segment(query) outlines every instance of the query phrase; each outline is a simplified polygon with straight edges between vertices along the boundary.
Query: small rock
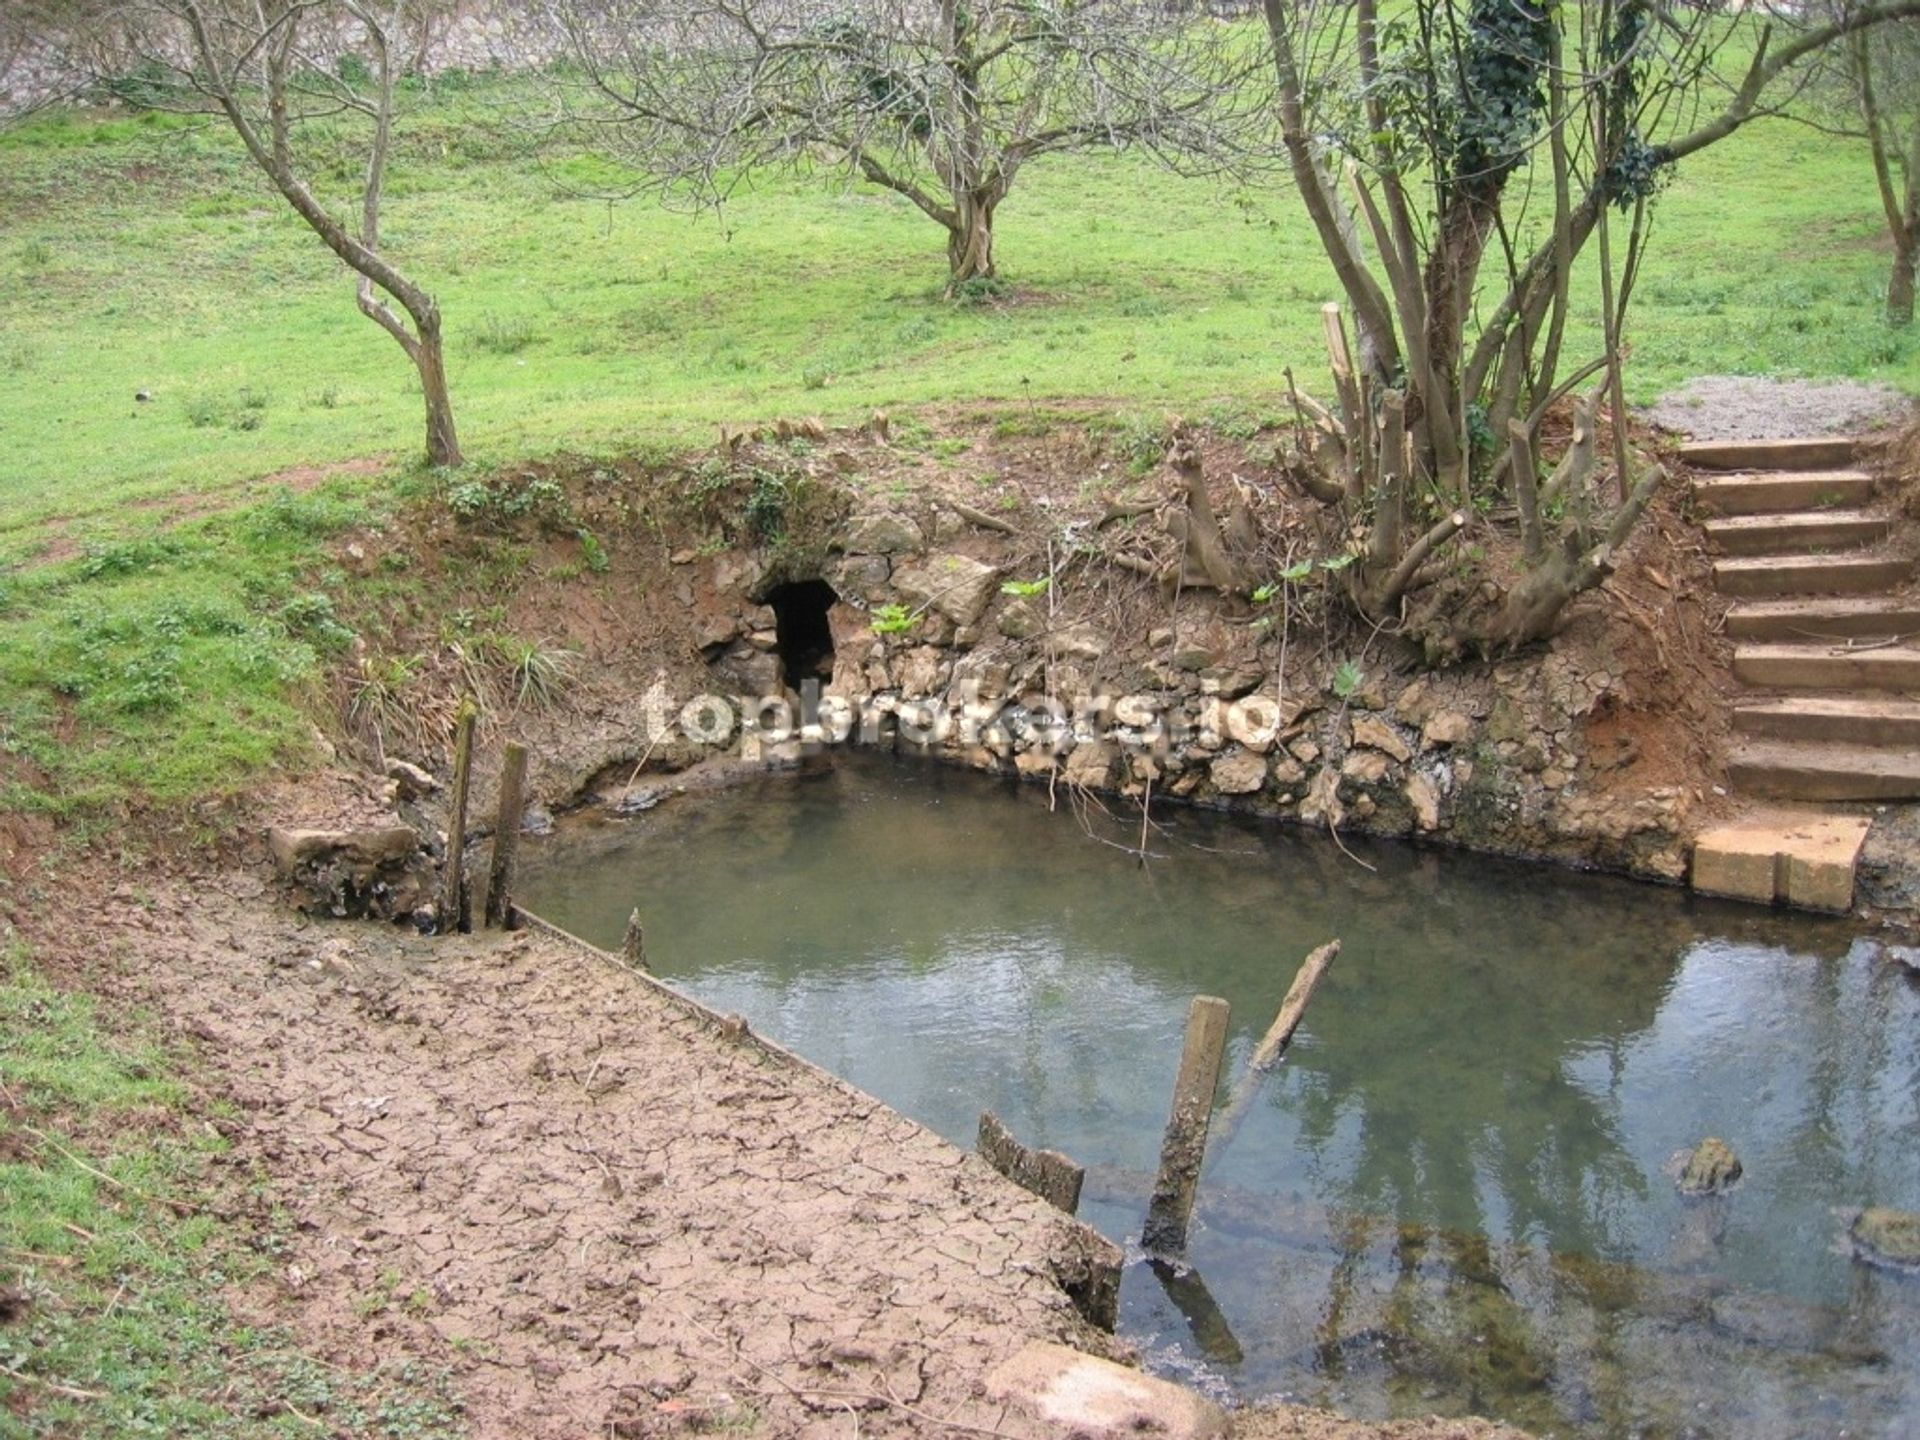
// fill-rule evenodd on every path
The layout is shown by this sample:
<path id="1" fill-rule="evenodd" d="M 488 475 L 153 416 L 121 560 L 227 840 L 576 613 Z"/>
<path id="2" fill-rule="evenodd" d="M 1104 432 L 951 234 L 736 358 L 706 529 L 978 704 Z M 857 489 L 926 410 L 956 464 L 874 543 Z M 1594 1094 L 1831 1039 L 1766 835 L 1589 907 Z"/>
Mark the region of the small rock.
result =
<path id="1" fill-rule="evenodd" d="M 1676 1183 L 1683 1194 L 1699 1196 L 1722 1193 L 1742 1177 L 1743 1168 L 1736 1154 L 1725 1141 L 1709 1136 L 1692 1149 L 1675 1157 L 1677 1164 Z"/>
<path id="2" fill-rule="evenodd" d="M 1064 767 L 1064 776 L 1070 783 L 1094 790 L 1104 790 L 1110 786 L 1114 762 L 1117 757 L 1114 748 L 1103 741 L 1077 744 L 1067 757 Z"/>
<path id="3" fill-rule="evenodd" d="M 1409 777 L 1404 788 L 1405 795 L 1414 812 L 1417 830 L 1430 833 L 1439 827 L 1439 794 L 1433 783 L 1425 776 L 1417 773 Z"/>
<path id="4" fill-rule="evenodd" d="M 997 624 L 1000 634 L 1011 639 L 1027 639 L 1039 633 L 1045 627 L 1045 619 L 1035 605 L 1025 598 L 1015 598 L 1001 612 Z"/>
<path id="5" fill-rule="evenodd" d="M 1473 722 L 1467 715 L 1454 711 L 1443 711 L 1431 715 L 1423 724 L 1421 738 L 1424 747 L 1429 748 L 1444 745 L 1457 745 L 1467 740 L 1473 731 Z"/>
<path id="6" fill-rule="evenodd" d="M 872 513 L 856 517 L 849 522 L 839 541 L 839 547 L 849 554 L 862 555 L 889 555 L 914 552 L 924 548 L 925 536 L 918 524 L 905 516 L 889 513 Z"/>
<path id="7" fill-rule="evenodd" d="M 1091 663 L 1096 662 L 1104 656 L 1106 649 L 1106 642 L 1094 628 L 1088 625 L 1078 625 L 1055 637 L 1050 646 L 1051 651 L 1057 658 Z"/>
<path id="8" fill-rule="evenodd" d="M 1920 1214 L 1883 1207 L 1871 1207 L 1862 1211 L 1850 1227 L 1849 1234 L 1856 1256 L 1867 1263 L 1904 1270 L 1920 1270 Z"/>
<path id="9" fill-rule="evenodd" d="M 1364 784 L 1376 784 L 1385 778 L 1391 762 L 1388 756 L 1380 751 L 1368 749 L 1356 749 L 1348 754 L 1341 767 L 1340 776 Z"/>
<path id="10" fill-rule="evenodd" d="M 1404 763 L 1412 758 L 1412 751 L 1388 722 L 1376 715 L 1363 715 L 1354 719 L 1351 726 L 1351 737 L 1353 745 L 1366 747 L 1383 752 L 1397 761 Z"/>
<path id="11" fill-rule="evenodd" d="M 389 758 L 386 765 L 386 776 L 398 786 L 399 799 L 410 800 L 433 793 L 439 789 L 439 782 L 427 771 L 401 759 Z"/>
<path id="12" fill-rule="evenodd" d="M 148 390 L 142 389 L 135 392 L 134 398 L 137 403 L 147 403 L 152 399 L 151 394 Z"/>
<path id="13" fill-rule="evenodd" d="M 1203 695 L 1216 696 L 1224 700 L 1236 700 L 1245 696 L 1262 684 L 1266 677 L 1259 667 L 1248 665 L 1233 667 L 1212 666 L 1200 672 L 1200 690 Z"/>
<path id="14" fill-rule="evenodd" d="M 542 806 L 536 804 L 527 807 L 523 814 L 521 828 L 523 833 L 536 836 L 544 836 L 552 833 L 555 827 L 554 819 L 550 811 Z"/>
<path id="15" fill-rule="evenodd" d="M 1419 677 L 1403 689 L 1394 703 L 1395 712 L 1404 723 L 1413 726 L 1423 726 L 1434 711 L 1435 702 L 1425 677 Z"/>
<path id="16" fill-rule="evenodd" d="M 656 807 L 665 797 L 665 793 L 657 787 L 638 787 L 623 792 L 612 801 L 608 807 L 613 814 L 628 815 L 642 813 Z"/>
<path id="17" fill-rule="evenodd" d="M 921 563 L 898 567 L 893 576 L 894 584 L 911 606 L 928 606 L 947 618 L 956 626 L 975 625 L 997 591 L 998 569 L 962 555 L 952 553 L 935 556 Z"/>
<path id="18" fill-rule="evenodd" d="M 1242 750 L 1220 757 L 1212 762 L 1209 773 L 1215 789 L 1223 795 L 1257 793 L 1264 785 L 1267 774 L 1266 762 L 1261 756 Z"/>

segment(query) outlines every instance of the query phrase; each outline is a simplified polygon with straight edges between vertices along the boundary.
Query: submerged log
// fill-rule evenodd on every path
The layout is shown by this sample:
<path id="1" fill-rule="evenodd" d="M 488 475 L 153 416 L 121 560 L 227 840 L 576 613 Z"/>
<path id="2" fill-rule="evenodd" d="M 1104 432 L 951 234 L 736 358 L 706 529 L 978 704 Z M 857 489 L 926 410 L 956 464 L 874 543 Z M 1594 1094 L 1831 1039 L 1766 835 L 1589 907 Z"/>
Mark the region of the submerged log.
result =
<path id="1" fill-rule="evenodd" d="M 1236 1085 L 1216 1127 L 1210 1153 L 1215 1157 L 1229 1147 L 1267 1073 L 1282 1059 L 1322 978 L 1340 953 L 1341 943 L 1337 938 L 1315 949 L 1306 957 L 1289 988 L 1272 1025 L 1257 1046 L 1243 1075 Z"/>

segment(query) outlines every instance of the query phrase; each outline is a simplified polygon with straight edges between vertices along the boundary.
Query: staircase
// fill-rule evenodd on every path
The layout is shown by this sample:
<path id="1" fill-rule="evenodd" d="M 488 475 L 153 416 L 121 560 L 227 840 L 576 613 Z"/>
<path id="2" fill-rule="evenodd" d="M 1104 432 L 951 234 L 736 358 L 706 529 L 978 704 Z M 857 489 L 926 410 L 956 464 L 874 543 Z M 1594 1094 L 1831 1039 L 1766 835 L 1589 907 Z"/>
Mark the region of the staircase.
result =
<path id="1" fill-rule="evenodd" d="M 1878 801 L 1920 799 L 1920 596 L 1911 592 L 1912 564 L 1887 550 L 1892 516 L 1876 504 L 1872 477 L 1852 467 L 1851 441 L 1818 440 L 1688 445 L 1682 455 L 1698 471 L 1693 493 L 1712 549 L 1717 589 L 1735 601 L 1725 622 L 1734 645 L 1733 674 L 1748 691 L 1736 702 L 1733 719 L 1738 742 L 1728 767 L 1735 794 L 1792 801 Z"/>
<path id="2" fill-rule="evenodd" d="M 1890 549 L 1893 514 L 1876 502 L 1873 478 L 1856 467 L 1853 441 L 1826 437 L 1811 440 L 1694 443 L 1681 452 L 1695 474 L 1693 493 L 1715 559 L 1715 587 L 1732 601 L 1725 630 L 1734 643 L 1733 676 L 1745 689 L 1734 707 L 1735 748 L 1728 762 L 1735 796 L 1780 802 L 1877 802 L 1920 799 L 1920 598 L 1911 587 L 1914 566 Z M 1853 862 L 1867 827 L 1863 817 L 1794 810 L 1758 815 L 1700 839 L 1695 850 L 1695 888 L 1842 910 L 1851 903 Z M 1807 879 L 1796 851 L 1819 852 L 1831 872 L 1817 884 Z"/>

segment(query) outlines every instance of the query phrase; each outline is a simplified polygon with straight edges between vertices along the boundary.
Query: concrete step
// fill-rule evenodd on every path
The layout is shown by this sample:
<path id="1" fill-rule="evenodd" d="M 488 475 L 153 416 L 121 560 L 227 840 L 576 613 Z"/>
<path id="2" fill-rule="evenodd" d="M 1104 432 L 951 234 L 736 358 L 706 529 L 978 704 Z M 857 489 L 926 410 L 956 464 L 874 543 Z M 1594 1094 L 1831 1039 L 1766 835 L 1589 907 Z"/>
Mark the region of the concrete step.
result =
<path id="1" fill-rule="evenodd" d="M 1681 458 L 1692 468 L 1728 471 L 1809 471 L 1849 467 L 1856 458 L 1856 441 L 1851 437 L 1833 437 L 1732 441 L 1693 441 L 1681 447 Z"/>
<path id="2" fill-rule="evenodd" d="M 1846 652 L 1825 644 L 1757 644 L 1737 646 L 1733 658 L 1733 676 L 1744 684 L 1772 689 L 1864 690 L 1920 693 L 1920 648 L 1901 646 Z"/>
<path id="3" fill-rule="evenodd" d="M 1722 554 L 1738 556 L 1802 554 L 1859 548 L 1876 543 L 1887 535 L 1891 525 L 1886 517 L 1862 511 L 1847 510 L 1819 511 L 1734 516 L 1708 520 L 1703 526 L 1708 538 Z"/>
<path id="4" fill-rule="evenodd" d="M 1830 744 L 1802 744 L 1784 741 L 1756 741 L 1739 748 L 1729 760 L 1729 774 L 1735 792 L 1786 800 L 1825 801 L 1887 801 L 1920 799 L 1920 755 L 1910 751 Z"/>
<path id="5" fill-rule="evenodd" d="M 1732 597 L 1780 596 L 1802 594 L 1872 593 L 1900 588 L 1910 576 L 1911 567 L 1905 560 L 1883 556 L 1789 556 L 1727 559 L 1714 563 L 1715 584 L 1721 593 Z"/>
<path id="6" fill-rule="evenodd" d="M 1852 907 L 1856 864 L 1872 822 L 1865 816 L 1772 812 L 1753 815 L 1699 835 L 1694 846 L 1691 883 L 1699 892 L 1764 903 L 1782 903 L 1803 908 L 1844 912 Z"/>
<path id="7" fill-rule="evenodd" d="M 1774 700 L 1744 701 L 1736 704 L 1733 716 L 1736 731 L 1759 739 L 1823 742 L 1872 747 L 1903 747 L 1920 753 L 1920 701 L 1893 698 L 1796 696 Z"/>
<path id="8" fill-rule="evenodd" d="M 1837 505 L 1862 505 L 1871 501 L 1876 488 L 1872 477 L 1860 470 L 1824 470 L 1801 473 L 1744 473 L 1698 477 L 1692 483 L 1692 493 L 1697 507 L 1710 515 L 1738 515 L 1819 509 Z"/>
<path id="9" fill-rule="evenodd" d="M 1726 616 L 1726 635 L 1734 640 L 1776 640 L 1799 643 L 1817 642 L 1831 638 L 1889 638 L 1897 636 L 1920 636 L 1920 599 L 1874 598 L 1759 601 L 1744 602 L 1731 607 Z"/>

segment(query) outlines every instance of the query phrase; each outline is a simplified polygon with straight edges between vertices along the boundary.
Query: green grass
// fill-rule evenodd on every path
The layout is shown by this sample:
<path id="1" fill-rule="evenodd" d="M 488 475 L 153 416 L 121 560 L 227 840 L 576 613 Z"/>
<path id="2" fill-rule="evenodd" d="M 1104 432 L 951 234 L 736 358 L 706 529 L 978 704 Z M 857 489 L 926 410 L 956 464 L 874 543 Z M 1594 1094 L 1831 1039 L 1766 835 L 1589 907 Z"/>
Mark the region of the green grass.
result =
<path id="1" fill-rule="evenodd" d="M 215 1216 L 216 1207 L 245 1197 L 212 1182 L 210 1165 L 228 1149 L 193 1102 L 144 1016 L 119 1013 L 108 1028 L 90 999 L 47 984 L 17 940 L 0 949 L 0 1287 L 23 1312 L 0 1326 L 0 1437 L 136 1436 L 289 1437 L 341 1432 L 400 1440 L 433 1440 L 458 1434 L 457 1408 L 444 1375 L 398 1367 L 351 1374 L 304 1354 L 284 1329 L 246 1324 L 229 1301 L 232 1289 L 267 1280 L 284 1259 L 292 1221 L 268 1209 L 257 1224 Z"/>
<path id="2" fill-rule="evenodd" d="M 24 566 L 0 581 L 0 751 L 26 763 L 33 780 L 15 778 L 0 803 L 72 813 L 134 798 L 165 803 L 232 791 L 272 765 L 301 759 L 309 742 L 306 704 L 327 658 L 343 652 L 354 636 L 335 618 L 333 597 L 347 577 L 326 570 L 324 542 L 348 526 L 368 521 L 375 514 L 344 482 L 301 494 L 284 491 L 242 509 L 164 527 L 154 517 L 56 562 Z"/>
<path id="3" fill-rule="evenodd" d="M 604 449 L 711 437 L 714 425 L 811 412 L 836 417 L 943 402 L 1095 397 L 1150 410 L 1271 402 L 1289 364 L 1311 383 L 1321 368 L 1316 307 L 1336 292 L 1302 212 L 1283 185 L 1243 193 L 1170 178 L 1127 156 L 1072 156 L 1030 166 L 1001 213 L 998 257 L 1017 294 L 1011 303 L 965 306 L 942 299 L 941 233 L 902 200 L 828 178 L 771 181 L 737 197 L 721 216 L 688 217 L 642 201 L 613 206 L 579 193 L 607 178 L 590 158 L 529 155 L 493 107 L 501 84 L 443 90 L 411 121 L 390 187 L 389 248 L 440 294 L 448 320 L 453 390 L 469 451 L 498 461 L 565 445 Z M 0 533 L 181 491 L 217 492 L 287 467 L 418 448 L 418 392 L 396 347 L 355 312 L 346 274 L 249 170 L 224 130 L 171 118 L 62 115 L 0 139 L 0 433 Z M 1633 329 L 1632 389 L 1643 399 L 1704 370 L 1866 376 L 1920 388 L 1920 355 L 1876 318 L 1885 265 L 1871 179 L 1859 146 L 1782 124 L 1761 124 L 1688 163 L 1663 197 Z M 338 205 L 351 193 L 352 152 L 323 132 L 315 150 Z"/>

